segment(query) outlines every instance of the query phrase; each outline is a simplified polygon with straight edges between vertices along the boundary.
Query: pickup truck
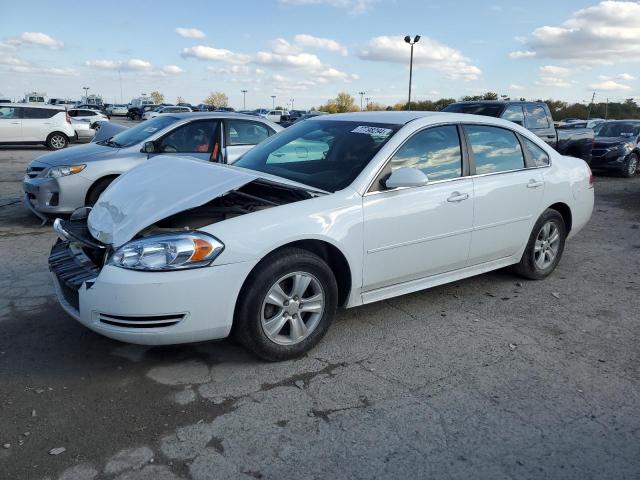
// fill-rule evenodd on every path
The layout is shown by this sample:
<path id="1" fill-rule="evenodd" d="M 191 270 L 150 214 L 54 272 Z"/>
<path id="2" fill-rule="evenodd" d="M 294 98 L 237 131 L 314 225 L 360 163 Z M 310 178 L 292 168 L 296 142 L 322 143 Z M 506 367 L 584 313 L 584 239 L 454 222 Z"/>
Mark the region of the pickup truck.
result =
<path id="1" fill-rule="evenodd" d="M 442 109 L 446 112 L 474 114 L 506 119 L 523 126 L 534 133 L 561 154 L 580 158 L 588 162 L 590 161 L 595 135 L 593 130 L 589 128 L 574 128 L 566 129 L 554 127 L 552 116 L 546 103 L 542 102 L 514 101 L 469 101 L 453 103 Z"/>

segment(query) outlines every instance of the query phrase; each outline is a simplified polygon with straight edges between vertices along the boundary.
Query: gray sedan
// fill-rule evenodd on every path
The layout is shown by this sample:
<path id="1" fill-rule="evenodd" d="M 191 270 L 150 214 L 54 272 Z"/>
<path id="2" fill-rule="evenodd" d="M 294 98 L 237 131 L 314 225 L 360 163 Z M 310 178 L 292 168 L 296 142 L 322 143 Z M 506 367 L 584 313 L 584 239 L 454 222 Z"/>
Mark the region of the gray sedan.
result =
<path id="1" fill-rule="evenodd" d="M 48 153 L 34 160 L 29 164 L 23 181 L 24 203 L 35 214 L 44 220 L 48 214 L 70 214 L 79 207 L 95 204 L 99 196 L 115 178 L 144 161 L 152 160 L 157 155 L 174 154 L 193 157 L 205 161 L 225 163 L 232 163 L 255 145 L 278 131 L 281 127 L 265 119 L 221 112 L 204 113 L 164 114 L 118 133 L 101 141 L 57 152 Z"/>

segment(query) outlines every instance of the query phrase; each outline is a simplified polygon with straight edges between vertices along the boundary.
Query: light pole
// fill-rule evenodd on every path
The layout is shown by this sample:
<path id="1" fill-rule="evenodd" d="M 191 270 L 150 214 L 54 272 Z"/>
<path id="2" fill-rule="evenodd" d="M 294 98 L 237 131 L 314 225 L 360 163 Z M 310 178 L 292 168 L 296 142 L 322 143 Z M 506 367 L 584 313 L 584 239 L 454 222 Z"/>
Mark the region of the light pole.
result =
<path id="1" fill-rule="evenodd" d="M 294 99 L 292 98 L 290 99 L 291 105 L 291 110 L 295 109 L 294 108 Z"/>
<path id="2" fill-rule="evenodd" d="M 411 99 L 412 77 L 412 73 L 413 55 L 414 45 L 421 39 L 420 35 L 414 35 L 413 41 L 409 35 L 404 37 L 404 41 L 409 44 L 411 48 L 410 59 L 410 73 L 409 82 L 408 105 L 408 110 L 411 110 Z"/>
<path id="3" fill-rule="evenodd" d="M 358 92 L 360 96 L 360 110 L 363 111 L 363 98 L 366 93 L 367 92 L 361 91 L 359 92 Z"/>
<path id="4" fill-rule="evenodd" d="M 276 95 L 271 95 L 272 101 L 272 109 L 275 109 L 275 101 Z"/>
<path id="5" fill-rule="evenodd" d="M 370 104 L 371 97 L 365 97 L 366 104 L 366 108 L 368 111 L 369 102 Z"/>
<path id="6" fill-rule="evenodd" d="M 85 92 L 85 102 L 83 103 L 87 103 L 88 101 L 88 92 L 90 88 L 88 87 L 82 87 Z"/>
<path id="7" fill-rule="evenodd" d="M 243 94 L 243 110 L 246 110 L 246 93 L 249 91 L 245 89 L 241 90 L 241 91 Z"/>

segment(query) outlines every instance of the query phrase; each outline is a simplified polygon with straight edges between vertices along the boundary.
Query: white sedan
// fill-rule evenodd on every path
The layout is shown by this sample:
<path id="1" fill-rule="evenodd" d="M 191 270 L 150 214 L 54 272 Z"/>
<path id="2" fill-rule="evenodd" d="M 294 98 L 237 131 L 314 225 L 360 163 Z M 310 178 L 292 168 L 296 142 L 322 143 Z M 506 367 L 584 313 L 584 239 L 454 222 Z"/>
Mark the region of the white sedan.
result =
<path id="1" fill-rule="evenodd" d="M 162 114 L 169 113 L 183 113 L 192 112 L 191 108 L 184 106 L 162 106 L 150 111 L 146 111 L 143 115 L 142 119 L 147 120 L 155 117 Z"/>
<path id="2" fill-rule="evenodd" d="M 594 199 L 591 173 L 585 161 L 560 155 L 529 131 L 505 120 L 461 114 L 414 112 L 367 112 L 316 117 L 268 138 L 231 165 L 209 164 L 185 158 L 168 157 L 146 162 L 114 181 L 90 212 L 81 209 L 68 221 L 56 220 L 54 227 L 61 238 L 53 248 L 49 261 L 61 305 L 75 318 L 96 332 L 118 340 L 141 344 L 172 344 L 222 338 L 231 334 L 257 355 L 270 361 L 292 358 L 307 352 L 326 334 L 338 307 L 353 307 L 402 295 L 508 266 L 528 279 L 542 279 L 552 273 L 563 255 L 566 239 L 576 234 L 590 219 Z"/>

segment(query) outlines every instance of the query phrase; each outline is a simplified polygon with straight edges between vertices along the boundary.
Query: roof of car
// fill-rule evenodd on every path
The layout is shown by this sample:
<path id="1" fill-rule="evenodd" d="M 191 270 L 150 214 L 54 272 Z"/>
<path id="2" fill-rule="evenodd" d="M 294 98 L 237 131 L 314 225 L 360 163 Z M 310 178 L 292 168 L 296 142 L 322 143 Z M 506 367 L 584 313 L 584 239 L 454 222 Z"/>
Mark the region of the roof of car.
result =
<path id="1" fill-rule="evenodd" d="M 453 117 L 459 117 L 460 114 L 428 111 L 372 111 L 370 112 L 359 112 L 325 115 L 319 115 L 314 117 L 314 121 L 331 121 L 335 120 L 354 121 L 377 123 L 382 123 L 398 125 L 404 125 L 416 119 L 437 116 L 451 116 L 453 121 Z"/>
<path id="2" fill-rule="evenodd" d="M 509 104 L 531 104 L 533 103 L 538 104 L 545 103 L 542 101 L 537 101 L 515 100 L 470 100 L 466 101 L 462 101 L 454 102 L 456 104 L 498 104 L 502 105 Z"/>
<path id="3" fill-rule="evenodd" d="M 4 103 L 0 105 L 0 106 L 5 107 L 9 106 L 10 107 L 18 107 L 39 108 L 50 109 L 63 111 L 65 110 L 64 106 L 58 105 L 41 104 L 25 103 Z"/>
<path id="4" fill-rule="evenodd" d="M 247 120 L 248 115 L 234 112 L 216 111 L 210 111 L 206 112 L 178 112 L 167 114 L 180 119 L 187 118 L 222 118 L 239 119 L 243 119 Z M 250 117 L 254 120 L 259 119 L 265 121 L 265 123 L 269 123 L 265 118 L 259 117 L 254 117 Z"/>
<path id="5" fill-rule="evenodd" d="M 602 123 L 640 123 L 640 119 L 620 119 L 616 120 L 607 120 Z"/>

